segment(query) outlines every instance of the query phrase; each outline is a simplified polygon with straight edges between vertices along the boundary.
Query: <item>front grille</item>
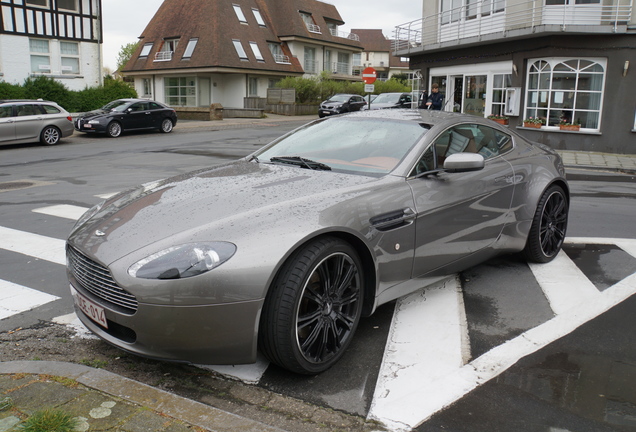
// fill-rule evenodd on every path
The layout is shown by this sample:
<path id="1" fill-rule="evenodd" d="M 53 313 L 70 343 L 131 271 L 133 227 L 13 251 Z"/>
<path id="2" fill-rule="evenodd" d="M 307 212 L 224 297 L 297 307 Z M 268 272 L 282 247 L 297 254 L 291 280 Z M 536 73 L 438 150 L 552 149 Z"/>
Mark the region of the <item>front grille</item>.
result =
<path id="1" fill-rule="evenodd" d="M 67 257 L 69 268 L 71 272 L 77 281 L 85 290 L 103 301 L 117 310 L 122 310 L 126 313 L 136 313 L 138 306 L 138 302 L 134 295 L 127 292 L 117 285 L 107 268 L 89 258 L 70 245 L 67 245 Z"/>

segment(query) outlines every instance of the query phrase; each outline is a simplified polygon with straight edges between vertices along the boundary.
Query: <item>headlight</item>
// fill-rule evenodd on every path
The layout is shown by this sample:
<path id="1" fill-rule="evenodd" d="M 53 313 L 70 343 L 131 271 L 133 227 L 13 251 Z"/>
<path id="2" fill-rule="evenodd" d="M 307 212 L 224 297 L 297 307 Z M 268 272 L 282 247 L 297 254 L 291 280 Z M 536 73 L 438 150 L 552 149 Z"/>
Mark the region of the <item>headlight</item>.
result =
<path id="1" fill-rule="evenodd" d="M 99 212 L 103 206 L 105 202 L 106 201 L 102 201 L 85 212 L 77 221 L 74 226 L 74 229 L 84 224 Z"/>
<path id="2" fill-rule="evenodd" d="M 191 277 L 207 272 L 219 266 L 231 258 L 235 253 L 237 248 L 234 244 L 226 242 L 211 242 L 209 243 L 200 243 L 188 244 L 172 247 L 161 251 L 141 260 L 130 267 L 127 272 L 134 277 L 148 279 L 175 279 Z"/>
<path id="3" fill-rule="evenodd" d="M 90 124 L 98 124 L 101 122 L 98 120 L 91 120 L 87 122 Z"/>

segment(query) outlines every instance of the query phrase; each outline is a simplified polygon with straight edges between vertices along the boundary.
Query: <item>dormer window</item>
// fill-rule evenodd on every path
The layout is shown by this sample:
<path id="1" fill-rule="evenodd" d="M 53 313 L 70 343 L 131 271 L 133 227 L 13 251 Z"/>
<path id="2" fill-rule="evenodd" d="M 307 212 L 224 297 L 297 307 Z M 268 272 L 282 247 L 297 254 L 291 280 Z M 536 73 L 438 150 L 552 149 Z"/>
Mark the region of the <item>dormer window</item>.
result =
<path id="1" fill-rule="evenodd" d="M 259 10 L 255 8 L 252 8 L 252 11 L 255 18 L 259 26 L 265 27 L 266 26 L 262 16 Z"/>
<path id="2" fill-rule="evenodd" d="M 145 43 L 143 47 L 139 57 L 147 57 L 150 53 L 151 50 L 153 46 L 153 43 Z"/>
<path id="3" fill-rule="evenodd" d="M 290 62 L 289 56 L 285 55 L 284 54 L 281 45 L 277 43 L 272 43 L 271 41 L 268 45 L 271 53 L 276 63 L 289 64 Z"/>
<path id="4" fill-rule="evenodd" d="M 320 27 L 319 26 L 315 24 L 314 20 L 311 14 L 303 12 L 300 12 L 300 15 L 304 22 L 308 30 L 313 33 L 321 33 Z"/>
<path id="5" fill-rule="evenodd" d="M 173 55 L 176 50 L 178 44 L 179 38 L 173 39 L 166 39 L 163 44 L 160 50 L 156 53 L 155 57 L 155 61 L 167 61 L 172 60 Z"/>
<path id="6" fill-rule="evenodd" d="M 241 5 L 233 4 L 233 7 L 238 19 L 241 23 L 243 23 L 247 24 L 247 21 L 245 16 L 240 6 Z"/>

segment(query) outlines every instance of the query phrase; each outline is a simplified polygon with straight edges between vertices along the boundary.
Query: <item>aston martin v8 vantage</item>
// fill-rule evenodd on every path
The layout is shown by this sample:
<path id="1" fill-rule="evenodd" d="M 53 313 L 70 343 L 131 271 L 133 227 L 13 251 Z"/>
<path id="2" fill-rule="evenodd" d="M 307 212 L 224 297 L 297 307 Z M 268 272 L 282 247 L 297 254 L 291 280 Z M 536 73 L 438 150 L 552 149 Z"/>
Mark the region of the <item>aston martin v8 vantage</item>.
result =
<path id="1" fill-rule="evenodd" d="M 313 374 L 326 370 L 342 356 L 353 337 L 360 319 L 373 313 L 378 306 L 502 253 L 522 253 L 530 262 L 549 262 L 559 253 L 567 231 L 569 192 L 561 159 L 552 149 L 529 141 L 490 120 L 466 115 L 418 110 L 378 110 L 316 120 L 285 135 L 243 159 L 137 187 L 113 197 L 89 210 L 77 223 L 67 241 L 68 274 L 78 316 L 93 333 L 124 350 L 150 358 L 208 364 L 238 364 L 255 362 L 258 349 L 273 362 L 296 373 Z"/>

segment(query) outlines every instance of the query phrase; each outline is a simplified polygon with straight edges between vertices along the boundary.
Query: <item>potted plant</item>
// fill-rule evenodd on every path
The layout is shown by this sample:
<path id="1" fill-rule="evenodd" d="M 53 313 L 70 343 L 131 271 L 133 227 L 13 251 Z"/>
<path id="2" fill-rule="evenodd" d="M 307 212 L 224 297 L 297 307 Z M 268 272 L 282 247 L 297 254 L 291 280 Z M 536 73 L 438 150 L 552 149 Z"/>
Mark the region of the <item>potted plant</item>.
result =
<path id="1" fill-rule="evenodd" d="M 497 123 L 504 125 L 508 125 L 509 123 L 509 117 L 501 115 L 492 114 L 487 117 L 487 118 L 496 122 Z"/>
<path id="2" fill-rule="evenodd" d="M 524 119 L 523 124 L 524 127 L 532 128 L 536 128 L 538 129 L 540 128 L 545 124 L 545 120 L 541 118 L 537 117 L 531 117 Z"/>
<path id="3" fill-rule="evenodd" d="M 560 130 L 571 131 L 579 131 L 580 129 L 580 123 L 572 123 L 565 121 L 561 121 L 559 124 Z"/>

